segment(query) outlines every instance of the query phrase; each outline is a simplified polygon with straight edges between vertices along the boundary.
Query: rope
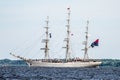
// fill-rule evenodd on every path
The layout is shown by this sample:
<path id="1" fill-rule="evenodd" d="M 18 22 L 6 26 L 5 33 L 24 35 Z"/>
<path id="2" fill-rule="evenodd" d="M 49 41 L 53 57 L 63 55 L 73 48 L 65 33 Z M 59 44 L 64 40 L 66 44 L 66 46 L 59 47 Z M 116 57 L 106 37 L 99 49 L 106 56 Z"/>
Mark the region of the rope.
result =
<path id="1" fill-rule="evenodd" d="M 26 48 L 23 49 L 23 46 L 27 44 L 32 43 L 27 40 L 23 42 L 23 45 L 15 48 L 14 50 L 15 53 L 20 53 L 18 55 L 21 55 L 23 52 L 24 58 L 26 53 L 29 54 L 27 53 L 27 50 L 29 50 L 29 48 L 33 48 L 35 46 L 35 44 L 37 44 L 38 41 L 40 41 L 41 37 L 43 37 L 45 34 L 42 34 L 37 40 L 36 39 L 34 43 L 27 46 Z M 19 48 L 22 47 L 22 48 Z M 26 53 L 25 53 L 26 50 Z M 31 49 L 32 50 L 32 49 Z M 25 54 L 24 53 L 25 53 Z"/>

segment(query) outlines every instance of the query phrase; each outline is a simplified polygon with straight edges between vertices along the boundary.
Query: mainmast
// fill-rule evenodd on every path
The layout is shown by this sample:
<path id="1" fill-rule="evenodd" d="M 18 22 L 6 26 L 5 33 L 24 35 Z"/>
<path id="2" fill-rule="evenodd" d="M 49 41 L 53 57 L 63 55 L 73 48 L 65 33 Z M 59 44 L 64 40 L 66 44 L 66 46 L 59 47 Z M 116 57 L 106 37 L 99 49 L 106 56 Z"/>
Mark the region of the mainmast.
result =
<path id="1" fill-rule="evenodd" d="M 44 57 L 46 60 L 49 59 L 49 50 L 48 46 L 49 38 L 48 40 L 49 31 L 48 33 L 49 26 L 48 28 L 49 21 L 49 17 L 47 15 L 47 20 L 45 21 L 46 23 L 46 27 L 44 27 L 46 30 L 45 34 L 46 32 L 46 39 L 44 39 L 41 41 L 45 43 L 45 48 L 41 48 L 41 50 L 44 50 L 45 56 Z"/>
<path id="2" fill-rule="evenodd" d="M 87 20 L 86 32 L 84 33 L 86 34 L 85 38 L 86 38 L 84 52 L 85 50 L 84 55 L 84 60 L 85 62 L 88 58 L 89 60 L 88 51 L 88 27 L 89 21 Z"/>
<path id="3" fill-rule="evenodd" d="M 67 39 L 66 37 L 64 41 L 66 41 L 66 48 L 65 46 L 66 50 L 66 57 L 65 55 L 66 61 L 70 59 L 70 8 L 67 8 L 68 12 L 67 23 L 66 28 L 67 26 Z"/>

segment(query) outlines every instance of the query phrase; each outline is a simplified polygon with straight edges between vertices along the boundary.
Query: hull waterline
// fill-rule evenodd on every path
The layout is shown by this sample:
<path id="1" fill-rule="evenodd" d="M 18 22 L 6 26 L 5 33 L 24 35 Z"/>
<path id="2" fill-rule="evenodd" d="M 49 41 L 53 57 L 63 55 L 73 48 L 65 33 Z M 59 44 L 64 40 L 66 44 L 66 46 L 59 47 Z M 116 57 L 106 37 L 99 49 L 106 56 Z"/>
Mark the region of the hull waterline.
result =
<path id="1" fill-rule="evenodd" d="M 32 62 L 28 62 L 26 63 L 30 66 L 43 67 L 97 67 L 103 62 L 92 62 L 94 61 L 86 62 L 72 62 L 58 63 L 45 62 L 37 61 L 30 61 Z"/>

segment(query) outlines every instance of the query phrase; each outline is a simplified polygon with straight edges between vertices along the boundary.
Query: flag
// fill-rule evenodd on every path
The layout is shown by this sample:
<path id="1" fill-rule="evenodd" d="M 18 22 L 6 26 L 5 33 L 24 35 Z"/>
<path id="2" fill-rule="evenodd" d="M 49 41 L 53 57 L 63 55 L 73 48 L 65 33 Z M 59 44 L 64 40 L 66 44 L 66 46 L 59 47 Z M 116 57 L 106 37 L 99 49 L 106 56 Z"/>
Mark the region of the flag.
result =
<path id="1" fill-rule="evenodd" d="M 70 7 L 68 7 L 67 10 L 70 10 Z"/>
<path id="2" fill-rule="evenodd" d="M 50 39 L 52 36 L 50 32 L 49 35 Z"/>
<path id="3" fill-rule="evenodd" d="M 73 34 L 70 35 L 73 36 Z"/>
<path id="4" fill-rule="evenodd" d="M 92 49 L 94 46 L 98 46 L 99 40 L 98 38 L 97 40 L 92 43 L 91 44 Z"/>

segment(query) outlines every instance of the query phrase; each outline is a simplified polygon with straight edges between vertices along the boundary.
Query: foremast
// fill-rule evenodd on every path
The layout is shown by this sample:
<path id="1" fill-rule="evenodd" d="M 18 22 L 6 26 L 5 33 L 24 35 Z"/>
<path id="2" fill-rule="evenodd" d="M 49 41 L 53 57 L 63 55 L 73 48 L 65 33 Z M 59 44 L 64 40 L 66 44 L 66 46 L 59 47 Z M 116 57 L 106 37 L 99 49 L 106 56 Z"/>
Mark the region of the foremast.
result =
<path id="1" fill-rule="evenodd" d="M 46 27 L 44 27 L 46 30 L 45 35 L 46 33 L 46 39 L 43 39 L 42 42 L 45 43 L 45 47 L 43 48 L 40 49 L 43 50 L 44 50 L 45 56 L 44 54 L 44 59 L 47 60 L 49 59 L 49 49 L 48 45 L 49 41 L 48 37 L 49 33 L 48 29 L 50 28 L 48 27 L 49 21 L 49 17 L 47 15 L 47 20 L 45 21 L 46 23 Z"/>
<path id="2" fill-rule="evenodd" d="M 48 28 L 49 21 L 49 17 L 47 15 L 47 20 L 45 21 L 46 23 L 46 27 L 44 27 L 46 30 L 45 34 L 46 32 L 46 39 L 44 39 L 41 41 L 45 43 L 45 48 L 41 48 L 41 50 L 44 50 L 45 55 L 44 59 L 47 61 L 48 58 L 49 60 L 49 50 L 48 46 L 49 38 L 48 40 L 49 31 L 48 33 L 49 26 Z M 31 59 L 27 59 L 23 57 L 15 55 L 16 54 L 11 53 L 9 54 L 15 57 L 23 60 L 29 62 L 30 60 Z"/>
<path id="3" fill-rule="evenodd" d="M 67 30 L 67 39 L 66 37 L 64 41 L 66 41 L 66 47 L 63 48 L 66 48 L 66 53 L 65 58 L 67 62 L 70 58 L 70 53 L 71 55 L 70 50 L 70 11 L 71 13 L 70 8 L 67 8 L 68 12 L 67 15 L 68 13 L 67 22 L 67 26 L 66 24 Z"/>
<path id="4" fill-rule="evenodd" d="M 89 59 L 88 52 L 88 47 L 89 49 L 88 44 L 88 27 L 89 21 L 87 20 L 86 32 L 84 33 L 86 34 L 85 37 L 86 41 L 85 39 L 85 43 L 84 54 L 84 61 L 88 60 Z"/>

